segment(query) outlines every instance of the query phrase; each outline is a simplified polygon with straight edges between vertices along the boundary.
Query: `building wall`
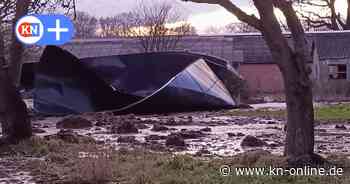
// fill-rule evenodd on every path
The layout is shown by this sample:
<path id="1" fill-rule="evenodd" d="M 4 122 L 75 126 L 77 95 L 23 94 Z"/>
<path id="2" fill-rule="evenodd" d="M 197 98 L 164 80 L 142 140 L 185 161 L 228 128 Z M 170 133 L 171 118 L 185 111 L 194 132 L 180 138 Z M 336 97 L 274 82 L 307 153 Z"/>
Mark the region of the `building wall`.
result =
<path id="1" fill-rule="evenodd" d="M 328 100 L 327 98 L 333 99 L 336 97 L 341 99 L 341 97 L 349 97 L 350 95 L 350 58 L 332 58 L 334 59 L 321 60 L 317 63 L 316 63 L 320 69 L 317 80 L 315 80 L 313 84 L 314 90 L 314 96 L 315 96 L 317 100 Z M 330 76 L 330 70 L 329 66 L 332 65 L 343 65 L 345 64 L 346 66 L 346 78 L 342 79 L 331 79 Z"/>
<path id="2" fill-rule="evenodd" d="M 330 81 L 334 81 L 331 79 L 329 79 L 329 75 L 330 73 L 329 69 L 329 65 L 343 65 L 345 64 L 347 68 L 347 76 L 346 80 L 349 81 L 350 81 L 350 58 L 343 58 L 339 59 L 334 59 L 320 60 L 317 64 L 319 65 L 320 71 L 318 79 L 324 82 Z M 336 81 L 338 80 L 333 80 Z"/>
<path id="3" fill-rule="evenodd" d="M 240 73 L 244 78 L 247 82 L 249 90 L 249 92 L 253 94 L 260 93 L 280 93 L 284 91 L 284 88 L 282 76 L 277 65 L 275 64 L 242 64 L 244 65 L 240 65 L 239 70 Z"/>

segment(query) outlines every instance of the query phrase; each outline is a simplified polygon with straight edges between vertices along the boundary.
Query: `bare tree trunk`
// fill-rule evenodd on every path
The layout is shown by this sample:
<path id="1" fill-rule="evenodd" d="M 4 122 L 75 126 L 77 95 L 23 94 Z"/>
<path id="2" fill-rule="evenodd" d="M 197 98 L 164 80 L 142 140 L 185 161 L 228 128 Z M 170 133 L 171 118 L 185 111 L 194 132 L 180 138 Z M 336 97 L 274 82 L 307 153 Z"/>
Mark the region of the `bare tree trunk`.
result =
<path id="1" fill-rule="evenodd" d="M 3 27 L 1 27 L 1 23 L 2 23 L 0 19 L 0 64 L 1 66 L 5 65 L 5 47 L 4 32 Z"/>
<path id="2" fill-rule="evenodd" d="M 0 49 L 0 114 L 0 118 L 2 126 L 2 130 L 3 138 L 7 143 L 16 143 L 24 139 L 29 138 L 32 134 L 31 123 L 30 118 L 28 114 L 26 105 L 22 99 L 15 85 L 19 85 L 21 61 L 23 52 L 23 46 L 19 42 L 13 32 L 12 38 L 12 42 L 10 54 L 11 60 L 11 71 L 7 68 L 4 55 L 3 34 L 1 33 L 0 40 L 1 38 Z M 27 13 L 30 0 L 18 0 L 16 4 L 16 13 L 14 23 L 21 17 Z"/>
<path id="3" fill-rule="evenodd" d="M 303 28 L 291 4 L 287 2 L 281 2 L 275 4 L 284 14 L 286 18 L 288 26 L 291 31 L 293 41 L 293 45 L 289 45 L 283 34 L 276 17 L 273 12 L 273 8 L 272 4 L 262 0 L 255 0 L 255 4 L 261 16 L 263 27 L 267 28 L 262 31 L 265 40 L 270 49 L 273 58 L 280 68 L 284 81 L 287 109 L 287 132 L 285 150 L 285 155 L 289 157 L 294 162 L 298 162 L 301 157 L 308 157 L 307 162 L 314 162 L 313 158 L 314 154 L 314 121 L 312 87 L 311 81 L 309 77 L 310 71 L 307 65 L 308 59 L 307 55 L 310 53 L 307 44 Z"/>
<path id="4" fill-rule="evenodd" d="M 280 70 L 286 71 L 283 73 L 284 77 L 285 90 L 287 109 L 287 124 L 286 139 L 284 153 L 288 158 L 289 165 L 293 167 L 301 167 L 306 164 L 315 166 L 324 164 L 324 159 L 318 155 L 314 154 L 314 114 L 313 103 L 312 86 L 306 83 L 311 83 L 308 75 L 304 75 L 297 63 L 307 61 L 292 54 L 289 57 L 289 62 L 286 63 L 286 67 Z"/>
<path id="5" fill-rule="evenodd" d="M 1 67 L 0 72 L 0 103 L 1 101 L 0 113 L 2 124 L 3 137 L 7 143 L 16 143 L 21 140 L 28 138 L 32 135 L 31 125 L 30 118 L 28 115 L 26 105 L 23 101 L 19 93 L 16 88 L 11 82 L 6 68 Z"/>
<path id="6" fill-rule="evenodd" d="M 307 66 L 308 56 L 311 53 L 308 48 L 304 31 L 301 23 L 292 5 L 293 1 L 289 0 L 253 0 L 255 6 L 259 13 L 259 18 L 248 14 L 238 7 L 230 0 L 183 0 L 201 3 L 217 4 L 220 5 L 233 14 L 241 21 L 245 22 L 261 32 L 271 52 L 274 62 L 276 62 L 283 76 L 284 81 L 287 107 L 287 131 L 285 151 L 285 155 L 289 157 L 290 165 L 301 164 L 309 164 L 320 163 L 324 162 L 321 158 L 314 154 L 314 122 L 312 90 L 311 81 L 309 77 L 310 71 L 309 67 Z M 288 27 L 291 32 L 291 45 L 282 33 L 280 25 L 274 12 L 274 8 L 280 9 L 285 17 Z"/>
<path id="7" fill-rule="evenodd" d="M 0 80 L 2 79 L 2 76 L 6 75 L 4 70 L 5 64 L 6 66 L 5 55 L 5 49 L 4 38 L 3 31 L 1 25 L 0 26 Z M 4 88 L 1 85 L 1 81 L 0 81 L 0 122 L 2 126 L 2 131 L 3 133 L 5 128 L 6 130 L 6 127 L 4 125 L 5 120 L 4 116 L 6 107 L 4 102 L 3 104 L 1 100 L 2 99 L 5 97 L 1 97 L 2 96 L 2 92 Z"/>
<path id="8" fill-rule="evenodd" d="M 312 155 L 314 152 L 314 119 L 313 106 L 312 89 L 311 85 L 305 85 L 305 82 L 309 82 L 309 79 L 307 75 L 302 74 L 297 63 L 301 59 L 294 55 L 290 55 L 285 58 L 290 60 L 286 62 L 286 66 L 284 74 L 284 80 L 286 93 L 287 113 L 287 134 L 286 139 L 285 154 L 291 157 L 297 157 L 305 155 Z M 308 62 L 303 60 L 302 62 Z"/>
<path id="9" fill-rule="evenodd" d="M 10 61 L 11 59 L 9 71 L 12 81 L 15 86 L 18 87 L 20 83 L 21 74 L 22 62 L 22 56 L 24 51 L 24 47 L 23 46 L 16 37 L 15 32 L 15 27 L 16 23 L 20 18 L 28 13 L 28 10 L 30 2 L 29 0 L 17 0 L 16 8 L 16 12 L 13 24 L 12 36 L 12 40 L 10 48 L 11 48 L 10 53 Z"/>
<path id="10" fill-rule="evenodd" d="M 288 156 L 290 164 L 294 166 L 300 166 L 300 164 L 317 164 L 322 162 L 321 158 L 314 154 L 314 117 L 313 100 L 311 80 L 309 78 L 309 72 L 305 64 L 307 62 L 307 58 L 298 54 L 291 50 L 287 43 L 280 39 L 280 45 L 285 47 L 283 49 L 269 48 L 272 52 L 275 61 L 279 61 L 278 64 L 283 76 L 285 89 L 287 109 L 287 131 L 284 154 Z M 267 40 L 268 45 L 272 44 L 270 40 Z M 275 42 L 279 39 L 275 37 Z"/>

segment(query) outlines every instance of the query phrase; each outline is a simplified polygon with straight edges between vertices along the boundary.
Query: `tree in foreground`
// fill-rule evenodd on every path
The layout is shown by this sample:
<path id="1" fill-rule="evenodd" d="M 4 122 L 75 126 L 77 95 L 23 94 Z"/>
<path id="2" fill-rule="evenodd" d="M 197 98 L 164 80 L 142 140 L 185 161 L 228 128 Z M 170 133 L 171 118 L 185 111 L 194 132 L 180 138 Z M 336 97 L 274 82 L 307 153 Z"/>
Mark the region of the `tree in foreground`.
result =
<path id="1" fill-rule="evenodd" d="M 24 47 L 16 38 L 14 28 L 17 21 L 28 13 L 39 12 L 52 11 L 60 7 L 64 10 L 73 8 L 75 3 L 73 0 L 2 0 L 0 3 L 0 122 L 2 126 L 2 140 L 6 143 L 16 143 L 24 139 L 31 137 L 32 133 L 30 118 L 28 114 L 26 105 L 20 95 L 18 90 L 20 85 L 22 59 L 24 51 Z M 5 28 L 10 28 L 9 35 L 5 35 Z M 10 40 L 8 45 L 5 40 Z"/>
<path id="2" fill-rule="evenodd" d="M 16 39 L 14 31 L 12 31 L 12 41 L 10 47 L 10 56 L 11 62 L 7 66 L 4 49 L 5 47 L 4 36 L 2 32 L 0 37 L 1 41 L 0 46 L 0 101 L 0 118 L 2 126 L 2 131 L 3 137 L 6 142 L 13 143 L 17 142 L 20 140 L 28 138 L 32 135 L 31 124 L 30 119 L 28 115 L 26 106 L 21 97 L 17 89 L 18 82 L 19 78 L 17 74 L 20 73 L 20 67 L 22 58 L 22 54 L 24 49 L 23 45 Z M 19 0 L 14 3 L 14 16 L 12 24 L 14 25 L 17 20 L 21 17 L 28 13 L 30 2 L 31 1 Z"/>
<path id="3" fill-rule="evenodd" d="M 275 62 L 278 66 L 282 74 L 284 82 L 287 107 L 287 133 L 284 153 L 288 157 L 291 164 L 296 163 L 300 161 L 313 163 L 321 160 L 318 156 L 314 154 L 314 114 L 312 88 L 310 77 L 311 69 L 307 66 L 308 56 L 310 54 L 303 27 L 293 6 L 294 1 L 286 0 L 253 0 L 254 4 L 259 14 L 259 18 L 254 15 L 249 15 L 230 0 L 183 0 L 198 3 L 203 3 L 220 5 L 228 11 L 234 14 L 239 20 L 248 24 L 261 32 Z M 291 34 L 292 44 L 289 44 L 286 37 L 282 32 L 281 24 L 274 13 L 275 8 L 280 9 L 283 14 Z"/>

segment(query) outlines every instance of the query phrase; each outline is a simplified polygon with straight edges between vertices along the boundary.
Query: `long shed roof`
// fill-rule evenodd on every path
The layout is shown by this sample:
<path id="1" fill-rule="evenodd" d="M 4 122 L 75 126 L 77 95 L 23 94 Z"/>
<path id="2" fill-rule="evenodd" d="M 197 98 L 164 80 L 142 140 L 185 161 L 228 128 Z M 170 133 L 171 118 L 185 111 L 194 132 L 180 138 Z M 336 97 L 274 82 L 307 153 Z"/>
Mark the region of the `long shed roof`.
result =
<path id="1" fill-rule="evenodd" d="M 186 37 L 179 42 L 177 50 L 181 51 L 185 50 L 198 53 L 202 53 L 206 55 L 210 55 L 224 59 L 233 63 L 244 63 L 248 64 L 252 63 L 259 64 L 274 63 L 269 50 L 261 34 L 255 33 L 250 33 L 246 34 L 235 34 L 227 35 L 205 36 L 192 36 Z M 79 57 L 91 57 L 136 53 L 143 52 L 137 39 L 129 38 L 115 38 L 113 39 L 96 39 L 74 40 L 69 43 L 62 46 L 63 48 L 68 50 Z M 314 42 L 321 60 L 332 60 L 348 58 L 350 59 L 350 31 L 342 31 L 338 32 L 310 32 L 306 33 L 308 42 L 310 46 Z M 41 54 L 41 52 L 37 51 L 28 58 L 31 58 L 29 62 L 37 61 Z M 290 37 L 290 34 L 286 33 L 286 37 Z"/>

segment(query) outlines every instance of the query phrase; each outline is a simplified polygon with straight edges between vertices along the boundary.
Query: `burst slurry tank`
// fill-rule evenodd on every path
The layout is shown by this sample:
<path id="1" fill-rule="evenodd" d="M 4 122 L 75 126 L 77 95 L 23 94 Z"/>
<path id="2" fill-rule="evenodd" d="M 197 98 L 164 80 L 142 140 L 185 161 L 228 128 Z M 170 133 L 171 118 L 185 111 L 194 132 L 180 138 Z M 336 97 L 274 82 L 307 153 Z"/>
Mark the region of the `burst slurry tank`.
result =
<path id="1" fill-rule="evenodd" d="M 34 95 L 34 110 L 40 113 L 50 115 L 60 115 L 109 110 L 113 110 L 116 114 L 133 113 L 156 113 L 201 110 L 210 110 L 233 107 L 235 102 L 222 81 L 223 73 L 228 72 L 238 78 L 241 78 L 234 69 L 228 69 L 226 61 L 213 57 L 187 52 L 168 52 L 105 56 L 101 57 L 79 58 L 67 51 L 55 46 L 47 46 L 44 51 L 39 62 L 34 64 L 34 75 L 33 79 Z"/>

